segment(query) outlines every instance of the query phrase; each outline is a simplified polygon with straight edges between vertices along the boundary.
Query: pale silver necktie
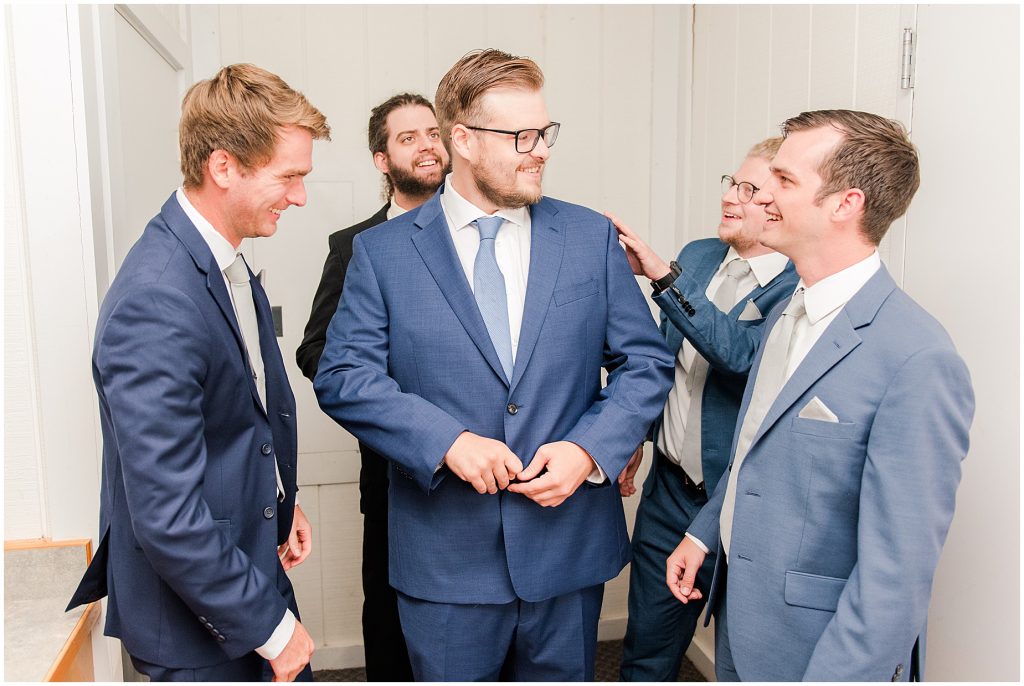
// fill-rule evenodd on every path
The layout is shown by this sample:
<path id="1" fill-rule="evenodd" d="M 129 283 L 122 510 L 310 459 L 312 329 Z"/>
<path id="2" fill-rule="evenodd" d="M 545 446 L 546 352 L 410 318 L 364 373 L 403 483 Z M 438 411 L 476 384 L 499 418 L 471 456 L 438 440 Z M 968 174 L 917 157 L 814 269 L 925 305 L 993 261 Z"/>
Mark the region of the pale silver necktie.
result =
<path id="1" fill-rule="evenodd" d="M 513 359 L 505 282 L 496 260 L 495 245 L 496 236 L 505 220 L 499 216 L 484 216 L 474 221 L 478 228 L 481 242 L 474 263 L 474 294 L 479 309 L 507 379 L 511 382 L 513 370 Z"/>
<path id="2" fill-rule="evenodd" d="M 681 466 L 689 477 L 697 484 L 704 482 L 703 475 L 701 445 L 702 396 L 709 369 L 709 362 L 698 352 L 693 359 L 686 378 L 686 387 L 690 400 L 680 458 Z M 751 270 L 749 263 L 745 259 L 735 258 L 726 265 L 725 275 L 716 291 L 712 302 L 721 312 L 728 313 L 736 304 L 739 283 Z"/>
<path id="3" fill-rule="evenodd" d="M 732 530 L 738 475 L 753 439 L 786 380 L 786 371 L 792 344 L 794 327 L 797 320 L 806 314 L 804 302 L 804 288 L 797 290 L 790 302 L 772 330 L 766 343 L 751 398 L 740 431 L 720 515 L 720 534 L 724 552 L 728 555 Z"/>
<path id="4" fill-rule="evenodd" d="M 259 397 L 265 411 L 267 407 L 266 390 L 266 382 L 264 376 L 264 367 L 260 343 L 255 304 L 249 276 L 249 271 L 242 255 L 238 254 L 235 259 L 224 271 L 231 286 L 231 295 L 238 323 Z M 284 490 L 279 468 L 275 457 L 274 461 L 278 500 L 283 500 Z"/>

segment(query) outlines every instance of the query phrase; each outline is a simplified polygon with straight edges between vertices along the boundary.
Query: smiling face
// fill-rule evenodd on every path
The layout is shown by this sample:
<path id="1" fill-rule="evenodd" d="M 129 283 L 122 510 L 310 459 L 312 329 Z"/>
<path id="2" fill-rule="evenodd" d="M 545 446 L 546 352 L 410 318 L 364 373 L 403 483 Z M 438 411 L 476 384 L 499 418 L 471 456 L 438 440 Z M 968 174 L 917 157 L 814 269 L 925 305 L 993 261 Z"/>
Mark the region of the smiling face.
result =
<path id="1" fill-rule="evenodd" d="M 427 107 L 420 105 L 407 105 L 393 110 L 387 115 L 386 128 L 388 133 L 386 154 L 382 152 L 375 153 L 374 160 L 379 170 L 389 176 L 398 194 L 417 200 L 423 199 L 433 193 L 443 181 L 448 169 L 448 155 L 442 143 L 434 113 Z"/>
<path id="2" fill-rule="evenodd" d="M 272 159 L 267 164 L 256 169 L 246 170 L 236 163 L 224 195 L 223 222 L 225 237 L 236 247 L 245 237 L 268 237 L 276 232 L 281 213 L 292 205 L 303 206 L 306 201 L 304 178 L 312 169 L 312 134 L 305 128 L 291 126 L 279 129 Z"/>
<path id="3" fill-rule="evenodd" d="M 743 258 L 751 257 L 758 252 L 766 252 L 758 241 L 765 225 L 766 215 L 762 206 L 756 205 L 753 201 L 742 203 L 738 196 L 738 186 L 735 185 L 721 197 L 722 216 L 718 231 L 719 239 L 735 248 Z M 770 173 L 768 160 L 761 157 L 747 157 L 732 176 L 736 184 L 747 181 L 759 189 L 766 181 Z"/>
<path id="4" fill-rule="evenodd" d="M 542 196 L 542 180 L 544 167 L 549 156 L 549 149 L 541 137 L 533 151 L 521 154 L 516 151 L 515 137 L 509 134 L 472 130 L 468 130 L 470 155 L 467 159 L 476 190 L 489 207 L 485 207 L 472 198 L 466 198 L 483 209 L 491 211 L 498 208 L 518 208 L 538 202 Z M 482 127 L 512 131 L 530 128 L 543 129 L 551 123 L 541 90 L 531 91 L 505 88 L 489 90 L 482 98 L 483 121 L 469 123 Z"/>
<path id="5" fill-rule="evenodd" d="M 837 204 L 834 194 L 818 201 L 817 194 L 823 183 L 818 173 L 821 162 L 842 138 L 842 133 L 831 127 L 819 128 L 797 131 L 788 135 L 770 165 L 770 175 L 760 191 L 755 195 L 753 201 L 764 209 L 766 216 L 765 228 L 760 237 L 761 243 L 789 257 L 796 263 L 810 256 L 821 254 L 828 249 L 827 241 L 833 212 Z"/>

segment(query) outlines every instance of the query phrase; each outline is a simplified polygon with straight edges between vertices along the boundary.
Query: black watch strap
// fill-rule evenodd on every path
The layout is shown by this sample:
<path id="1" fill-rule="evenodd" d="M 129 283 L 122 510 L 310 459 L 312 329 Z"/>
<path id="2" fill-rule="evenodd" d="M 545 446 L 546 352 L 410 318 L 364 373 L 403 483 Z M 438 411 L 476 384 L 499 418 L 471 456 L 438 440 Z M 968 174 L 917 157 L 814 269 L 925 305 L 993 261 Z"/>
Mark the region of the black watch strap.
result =
<path id="1" fill-rule="evenodd" d="M 670 287 L 681 274 L 681 269 L 676 261 L 670 262 L 670 272 L 662 278 L 650 281 L 654 296 L 659 295 Z"/>

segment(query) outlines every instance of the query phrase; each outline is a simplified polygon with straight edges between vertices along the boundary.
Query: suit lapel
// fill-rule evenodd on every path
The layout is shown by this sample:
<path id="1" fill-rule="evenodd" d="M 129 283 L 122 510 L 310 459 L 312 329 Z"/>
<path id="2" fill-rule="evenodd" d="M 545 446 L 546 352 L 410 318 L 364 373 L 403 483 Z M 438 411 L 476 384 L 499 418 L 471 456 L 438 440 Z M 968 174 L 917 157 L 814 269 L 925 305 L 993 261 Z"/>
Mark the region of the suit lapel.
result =
<path id="1" fill-rule="evenodd" d="M 805 392 L 832 368 L 861 344 L 862 338 L 856 330 L 869 325 L 881 306 L 897 286 L 883 264 L 859 292 L 847 303 L 811 349 L 781 390 L 754 437 L 751 445 L 755 444 Z M 765 329 L 765 336 L 771 330 Z"/>
<path id="2" fill-rule="evenodd" d="M 484 358 L 500 378 L 508 382 L 459 260 L 449 232 L 449 228 L 441 207 L 438 193 L 421 207 L 413 223 L 421 230 L 413 235 L 412 241 L 447 302 Z"/>
<path id="3" fill-rule="evenodd" d="M 564 246 L 563 227 L 554 220 L 558 210 L 545 197 L 531 207 L 531 236 L 530 263 L 519 342 L 510 390 L 514 390 L 523 375 L 535 348 L 548 310 L 561 265 Z"/>
<path id="4" fill-rule="evenodd" d="M 252 375 L 251 367 L 232 303 L 225 284 L 225 280 L 208 245 L 179 204 L 173 193 L 160 210 L 168 227 L 185 247 L 192 258 L 198 270 L 205 275 L 207 288 L 224 317 L 234 337 L 240 357 L 247 374 L 250 391 L 257 406 L 263 408 Z M 258 287 L 258 282 L 251 276 L 254 289 Z M 259 322 L 259 307 L 256 308 Z"/>

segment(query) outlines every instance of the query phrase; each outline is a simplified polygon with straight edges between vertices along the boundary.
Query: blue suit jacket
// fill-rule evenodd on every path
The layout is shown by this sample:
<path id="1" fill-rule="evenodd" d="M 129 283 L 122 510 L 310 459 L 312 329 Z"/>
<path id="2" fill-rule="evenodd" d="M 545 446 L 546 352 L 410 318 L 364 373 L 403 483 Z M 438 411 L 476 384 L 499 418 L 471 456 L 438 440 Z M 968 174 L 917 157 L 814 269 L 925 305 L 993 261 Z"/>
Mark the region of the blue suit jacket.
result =
<path id="1" fill-rule="evenodd" d="M 295 406 L 273 330 L 269 304 L 260 283 L 252 278 L 266 379 L 268 411 L 260 403 L 224 279 L 207 245 L 172 195 L 128 254 L 101 305 L 94 346 L 93 375 L 98 393 L 104 446 L 100 520 L 101 541 L 96 555 L 69 607 L 109 595 L 105 634 L 121 638 L 130 655 L 167 668 L 205 667 L 241 656 L 266 642 L 284 614 L 287 602 L 278 585 L 288 586 L 275 550 L 290 531 L 296 487 Z M 286 492 L 285 502 L 277 503 L 273 459 L 277 460 Z"/>
<path id="2" fill-rule="evenodd" d="M 362 441 L 393 461 L 389 506 L 391 584 L 402 592 L 429 601 L 459 603 L 506 603 L 517 597 L 534 602 L 606 581 L 619 573 L 630 555 L 620 495 L 610 482 L 597 486 L 585 483 L 558 508 L 544 508 L 517 493 L 480 494 L 445 468 L 434 470 L 462 430 L 504 441 L 526 466 L 542 444 L 566 439 L 582 446 L 614 481 L 661 408 L 671 382 L 672 363 L 608 220 L 589 210 L 545 197 L 532 207 L 531 260 L 521 333 L 512 379 L 506 379 L 454 247 L 437 192 L 423 207 L 358 235 L 338 312 L 332 321 L 314 385 L 322 409 Z M 602 366 L 609 370 L 606 387 L 601 384 Z"/>
<path id="3" fill-rule="evenodd" d="M 716 568 L 708 606 L 725 590 L 730 645 L 737 671 L 744 680 L 906 681 L 917 666 L 909 664 L 914 644 L 924 631 L 934 572 L 951 519 L 975 404 L 968 371 L 942 326 L 900 289 L 883 266 L 844 307 L 780 392 L 753 441 L 738 478 L 728 570 L 723 590 L 721 555 Z M 723 479 L 688 531 L 704 542 L 719 541 L 719 516 L 727 480 Z M 836 423 L 797 416 L 815 396 L 840 418 Z M 767 332 L 782 313 L 783 304 L 770 314 Z M 741 419 L 751 398 L 752 382 L 744 395 Z M 750 376 L 757 375 L 761 351 Z"/>
<path id="4" fill-rule="evenodd" d="M 791 262 L 768 285 L 754 287 L 729 313 L 722 313 L 704 294 L 730 247 L 715 237 L 691 242 L 680 251 L 677 261 L 682 271 L 674 284 L 676 291 L 668 289 L 652 299 L 661 309 L 661 331 L 673 355 L 677 355 L 684 339 L 688 339 L 698 352 L 710 363 L 701 406 L 701 454 L 703 474 L 707 492 L 712 493 L 728 464 L 732 437 L 747 377 L 761 337 L 766 315 L 780 302 L 791 296 L 799 279 Z M 741 315 L 751 301 L 762 316 L 740 321 Z M 654 434 L 656 440 L 661 421 L 659 417 Z"/>

